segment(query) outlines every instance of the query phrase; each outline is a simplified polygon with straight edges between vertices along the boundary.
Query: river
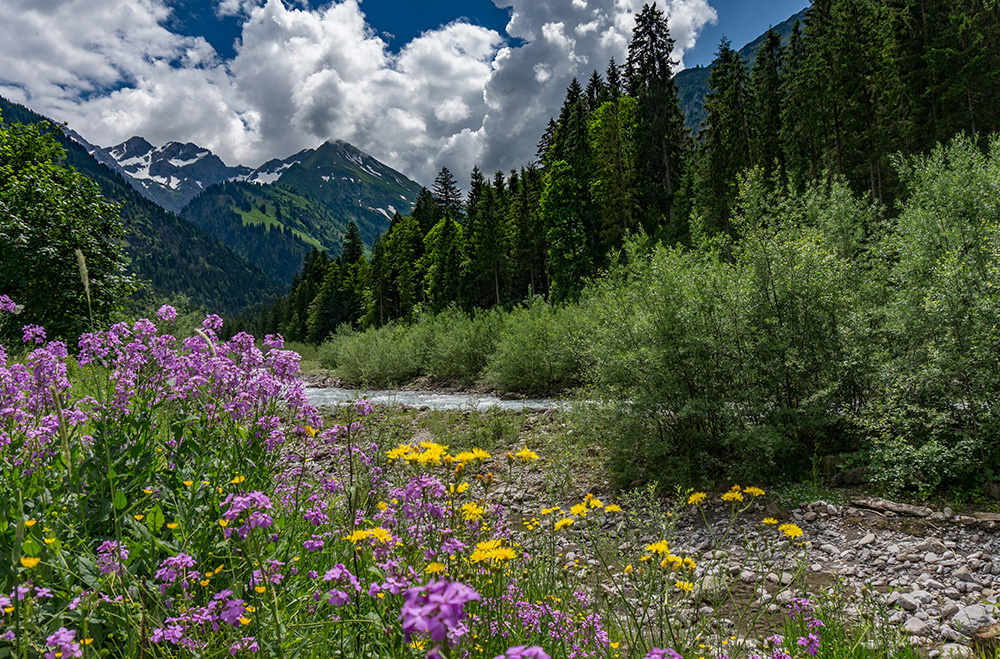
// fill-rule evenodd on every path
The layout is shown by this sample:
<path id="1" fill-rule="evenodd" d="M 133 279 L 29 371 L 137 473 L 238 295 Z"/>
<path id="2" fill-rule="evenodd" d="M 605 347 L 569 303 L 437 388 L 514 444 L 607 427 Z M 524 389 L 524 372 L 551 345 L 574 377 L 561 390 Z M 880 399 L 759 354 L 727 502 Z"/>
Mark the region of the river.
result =
<path id="1" fill-rule="evenodd" d="M 494 408 L 512 411 L 530 410 L 534 411 L 565 408 L 569 402 L 552 399 L 535 399 L 505 400 L 493 395 L 456 393 L 439 393 L 419 391 L 350 389 L 333 387 L 327 388 L 307 387 L 305 391 L 309 402 L 314 405 L 335 405 L 359 399 L 367 399 L 374 404 L 396 404 L 419 408 L 424 406 L 437 410 L 473 410 L 484 411 Z"/>

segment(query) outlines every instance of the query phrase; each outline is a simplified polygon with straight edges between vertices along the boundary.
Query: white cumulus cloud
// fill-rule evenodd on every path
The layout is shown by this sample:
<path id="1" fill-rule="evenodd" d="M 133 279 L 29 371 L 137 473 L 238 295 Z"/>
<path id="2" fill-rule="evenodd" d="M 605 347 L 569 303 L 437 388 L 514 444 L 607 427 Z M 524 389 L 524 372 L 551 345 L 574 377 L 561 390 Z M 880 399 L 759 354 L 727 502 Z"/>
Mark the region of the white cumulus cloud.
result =
<path id="1" fill-rule="evenodd" d="M 557 114 L 567 85 L 574 76 L 584 81 L 595 67 L 602 72 L 611 56 L 623 63 L 639 0 L 492 0 L 511 13 L 506 35 L 460 20 L 423 33 L 394 53 L 366 20 L 360 0 L 337 0 L 313 10 L 300 0 L 219 0 L 214 7 L 218 15 L 238 16 L 243 27 L 234 58 L 222 59 L 205 39 L 172 33 L 170 0 L 3 0 L 0 7 L 0 95 L 68 124 L 95 144 L 110 145 L 140 134 L 156 145 L 172 140 L 191 141 L 213 150 L 227 162 L 253 165 L 337 138 L 347 140 L 426 185 L 442 166 L 448 166 L 462 182 L 475 163 L 487 173 L 528 163 L 549 116 Z M 707 0 L 670 0 L 667 12 L 678 59 L 693 45 L 702 27 L 717 19 Z"/>

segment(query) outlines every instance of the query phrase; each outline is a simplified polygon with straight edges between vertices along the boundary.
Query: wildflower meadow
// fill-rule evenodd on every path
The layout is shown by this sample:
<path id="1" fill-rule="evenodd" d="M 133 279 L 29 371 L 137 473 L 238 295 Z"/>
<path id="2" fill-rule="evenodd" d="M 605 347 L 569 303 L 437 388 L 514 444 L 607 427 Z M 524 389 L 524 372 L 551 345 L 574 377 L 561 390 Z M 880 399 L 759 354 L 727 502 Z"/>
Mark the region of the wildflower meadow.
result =
<path id="1" fill-rule="evenodd" d="M 372 406 L 362 400 L 324 416 L 308 404 L 297 376 L 299 357 L 275 334 L 258 341 L 244 332 L 222 342 L 219 317 L 210 315 L 191 337 L 173 337 L 174 309 L 164 305 L 156 318 L 85 334 L 73 348 L 47 338 L 42 327 L 24 326 L 21 345 L 0 346 L 0 507 L 0 656 L 29 657 L 492 657 L 521 658 L 610 657 L 715 659 L 724 657 L 889 656 L 896 648 L 859 622 L 831 624 L 820 603 L 785 597 L 773 635 L 756 638 L 764 611 L 750 600 L 732 609 L 736 587 L 722 568 L 724 551 L 683 547 L 666 514 L 652 539 L 635 532 L 634 510 L 590 496 L 566 506 L 528 501 L 514 513 L 508 487 L 545 459 L 528 446 L 497 456 L 478 446 L 448 446 L 430 441 L 384 446 L 370 429 Z M 795 572 L 802 561 L 801 528 L 761 518 L 759 539 L 743 543 L 744 570 Z M 704 521 L 719 534 L 719 546 L 733 541 L 735 516 L 754 513 L 763 489 L 737 486 L 722 496 L 733 512 L 727 523 Z M 698 492 L 682 495 L 676 506 L 697 513 L 708 495 Z M 582 550 L 573 559 L 560 553 L 555 540 L 570 533 Z M 11 322 L 14 302 L 0 295 L 0 322 Z"/>

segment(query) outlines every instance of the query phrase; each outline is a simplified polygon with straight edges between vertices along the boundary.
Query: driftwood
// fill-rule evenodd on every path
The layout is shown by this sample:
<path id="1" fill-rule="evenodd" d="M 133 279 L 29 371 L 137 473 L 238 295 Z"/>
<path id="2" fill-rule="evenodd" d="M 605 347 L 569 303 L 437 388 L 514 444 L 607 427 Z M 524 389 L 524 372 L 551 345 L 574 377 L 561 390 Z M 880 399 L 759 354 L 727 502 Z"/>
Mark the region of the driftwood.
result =
<path id="1" fill-rule="evenodd" d="M 989 513 L 977 512 L 972 514 L 978 521 L 985 522 L 1000 522 L 1000 513 Z"/>
<path id="2" fill-rule="evenodd" d="M 928 517 L 932 514 L 932 510 L 926 507 L 912 505 L 895 502 L 880 498 L 851 499 L 851 504 L 856 507 L 865 508 L 877 511 L 885 511 L 892 512 L 897 514 L 923 518 Z"/>

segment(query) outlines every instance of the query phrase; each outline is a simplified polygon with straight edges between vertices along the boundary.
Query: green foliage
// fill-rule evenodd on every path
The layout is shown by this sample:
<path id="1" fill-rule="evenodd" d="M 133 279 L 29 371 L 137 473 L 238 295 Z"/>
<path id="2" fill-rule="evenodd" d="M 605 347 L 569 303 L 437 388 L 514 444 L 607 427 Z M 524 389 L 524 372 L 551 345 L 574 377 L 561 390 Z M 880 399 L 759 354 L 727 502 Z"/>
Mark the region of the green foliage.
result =
<path id="1" fill-rule="evenodd" d="M 108 324 L 121 314 L 126 299 L 136 288 L 136 281 L 126 273 L 122 242 L 125 235 L 116 206 L 104 200 L 94 183 L 74 170 L 58 165 L 65 154 L 45 124 L 29 126 L 15 124 L 8 126 L 0 125 L 0 242 L 4 245 L 0 261 L 0 290 L 25 307 L 18 322 L 44 325 L 50 338 L 58 338 L 74 343 L 79 334 L 91 328 Z M 82 273 L 76 250 L 85 258 L 86 276 Z"/>
<path id="2" fill-rule="evenodd" d="M 582 345 L 586 336 L 586 322 L 581 307 L 551 305 L 537 297 L 506 315 L 496 348 L 490 358 L 484 377 L 486 382 L 502 391 L 514 391 L 530 394 L 542 394 L 562 391 L 580 383 L 583 371 Z"/>

